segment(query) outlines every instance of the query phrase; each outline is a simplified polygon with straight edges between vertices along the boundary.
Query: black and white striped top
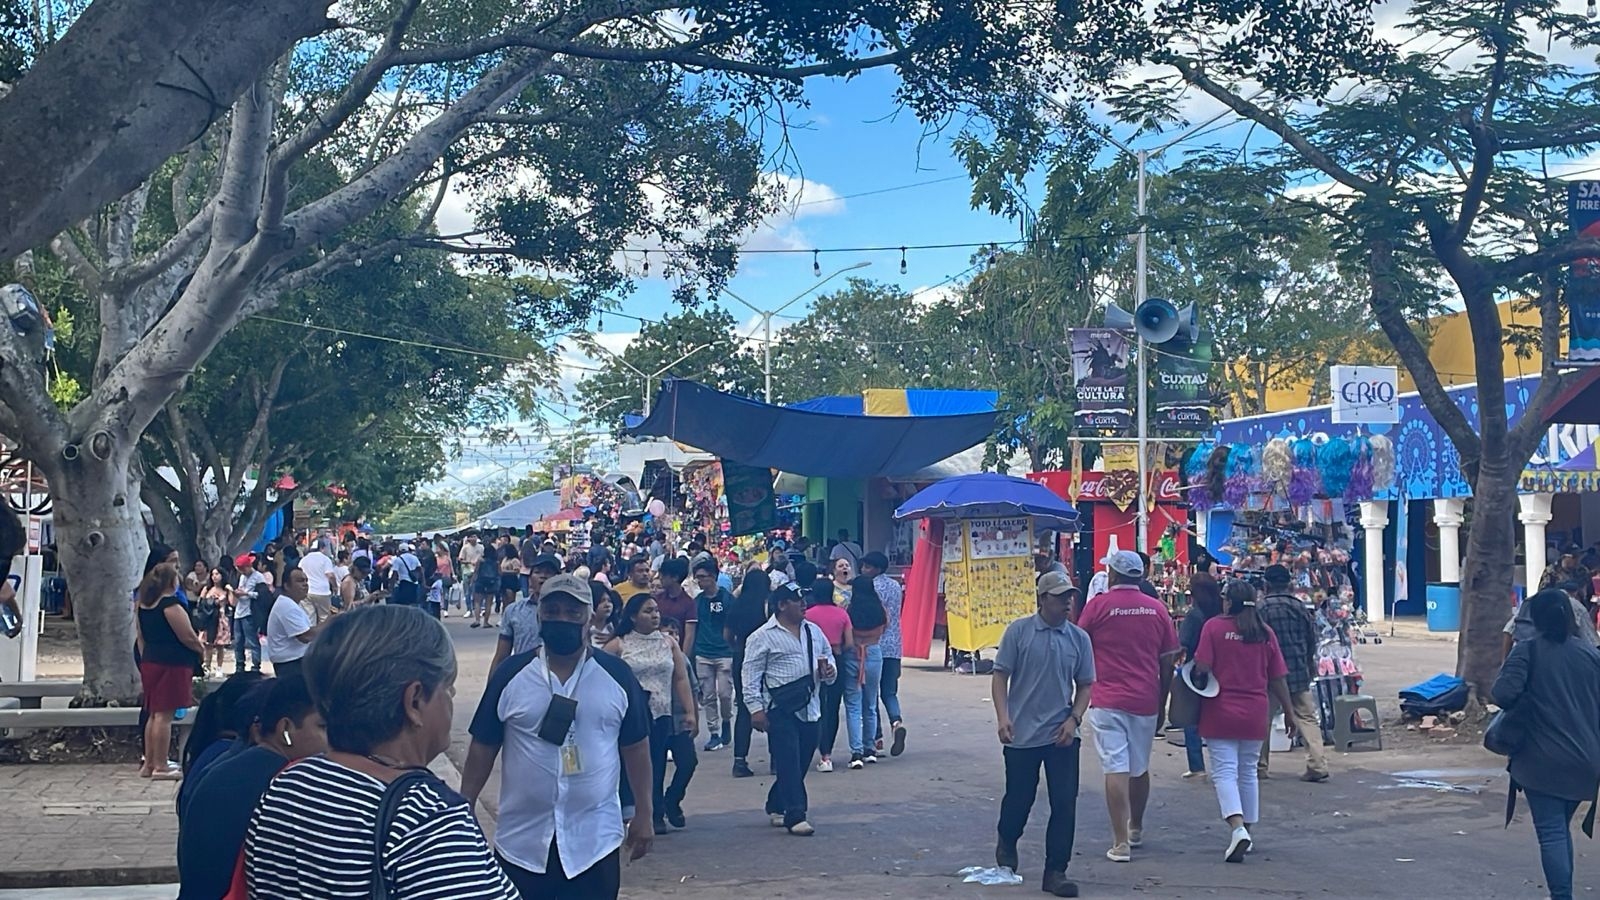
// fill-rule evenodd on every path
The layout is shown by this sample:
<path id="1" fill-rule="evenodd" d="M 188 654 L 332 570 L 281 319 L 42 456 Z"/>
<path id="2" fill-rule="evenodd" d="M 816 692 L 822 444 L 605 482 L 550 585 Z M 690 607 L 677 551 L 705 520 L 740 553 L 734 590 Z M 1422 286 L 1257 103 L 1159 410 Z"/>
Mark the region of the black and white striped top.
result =
<path id="1" fill-rule="evenodd" d="M 254 810 L 245 840 L 246 871 L 252 900 L 369 900 L 372 889 L 374 837 L 384 782 L 324 758 L 307 758 L 287 768 L 274 779 Z M 464 798 L 435 783 L 417 783 L 406 789 L 385 842 L 385 870 L 391 896 L 398 900 L 517 899 L 519 894 L 497 864 Z"/>

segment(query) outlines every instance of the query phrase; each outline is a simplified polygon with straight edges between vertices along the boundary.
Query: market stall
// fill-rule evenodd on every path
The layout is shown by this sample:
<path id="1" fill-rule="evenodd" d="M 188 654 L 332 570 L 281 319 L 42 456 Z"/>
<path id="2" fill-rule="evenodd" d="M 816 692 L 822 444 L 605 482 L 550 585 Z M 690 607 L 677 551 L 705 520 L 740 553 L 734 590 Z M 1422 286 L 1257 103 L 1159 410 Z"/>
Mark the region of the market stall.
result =
<path id="1" fill-rule="evenodd" d="M 944 479 L 912 496 L 894 512 L 896 519 L 930 519 L 912 575 L 908 580 L 901 628 L 908 648 L 928 645 L 940 602 L 944 603 L 948 647 L 971 653 L 997 644 L 1006 625 L 1031 613 L 1035 606 L 1033 553 L 1037 529 L 1075 529 L 1079 513 L 1043 485 L 1024 479 L 990 472 Z"/>

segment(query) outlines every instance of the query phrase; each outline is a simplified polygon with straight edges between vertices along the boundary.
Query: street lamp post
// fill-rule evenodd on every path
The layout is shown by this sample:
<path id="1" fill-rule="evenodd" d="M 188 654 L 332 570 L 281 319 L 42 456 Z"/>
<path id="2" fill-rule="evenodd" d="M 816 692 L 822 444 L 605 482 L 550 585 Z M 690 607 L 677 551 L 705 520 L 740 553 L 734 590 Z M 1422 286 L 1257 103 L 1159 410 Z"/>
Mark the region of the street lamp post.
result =
<path id="1" fill-rule="evenodd" d="M 714 346 L 715 341 L 694 347 L 669 364 L 648 375 L 630 363 L 622 356 L 596 343 L 590 345 L 609 355 L 641 378 L 641 393 L 643 414 L 648 417 L 650 409 L 649 385 L 674 367 L 699 352 Z"/>
<path id="2" fill-rule="evenodd" d="M 764 382 L 764 398 L 766 403 L 772 404 L 772 370 L 771 366 L 772 318 L 796 302 L 808 296 L 832 279 L 846 272 L 862 269 L 871 265 L 870 261 L 862 261 L 831 273 L 773 310 L 762 310 L 724 286 L 721 291 L 762 317 L 764 330 L 764 347 L 763 360 Z"/>

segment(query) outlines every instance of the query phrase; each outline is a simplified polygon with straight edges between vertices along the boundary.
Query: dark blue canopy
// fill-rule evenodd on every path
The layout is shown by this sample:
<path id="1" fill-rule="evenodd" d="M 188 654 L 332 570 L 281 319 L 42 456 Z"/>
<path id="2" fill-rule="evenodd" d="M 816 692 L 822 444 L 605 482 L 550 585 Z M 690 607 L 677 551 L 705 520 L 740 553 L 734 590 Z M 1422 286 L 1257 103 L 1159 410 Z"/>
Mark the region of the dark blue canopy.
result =
<path id="1" fill-rule="evenodd" d="M 832 414 L 782 407 L 724 393 L 691 381 L 674 379 L 665 381 L 649 418 L 626 432 L 634 436 L 661 436 L 685 443 L 729 461 L 815 477 L 860 478 L 909 474 L 987 440 L 997 419 L 993 412 L 940 416 L 876 416 Z"/>
<path id="2" fill-rule="evenodd" d="M 1075 508 L 1044 485 L 1027 479 L 996 473 L 977 473 L 946 478 L 922 490 L 904 502 L 895 512 L 895 518 L 991 518 L 1033 516 L 1045 527 L 1075 528 L 1078 516 Z"/>

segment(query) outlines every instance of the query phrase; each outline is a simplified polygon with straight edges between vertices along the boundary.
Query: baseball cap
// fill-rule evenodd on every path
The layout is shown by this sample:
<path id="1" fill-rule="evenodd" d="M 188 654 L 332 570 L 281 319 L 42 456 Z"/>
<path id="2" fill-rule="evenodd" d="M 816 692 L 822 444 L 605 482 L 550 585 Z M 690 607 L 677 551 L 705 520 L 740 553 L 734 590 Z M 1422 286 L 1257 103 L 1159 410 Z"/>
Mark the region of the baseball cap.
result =
<path id="1" fill-rule="evenodd" d="M 562 563 L 554 554 L 540 554 L 530 563 L 530 568 L 533 569 L 544 567 L 559 573 L 562 569 Z"/>
<path id="2" fill-rule="evenodd" d="M 541 602 L 555 594 L 563 594 L 586 606 L 592 605 L 593 595 L 592 590 L 586 581 L 572 574 L 559 574 L 547 579 L 542 586 L 539 594 Z"/>
<path id="3" fill-rule="evenodd" d="M 1066 574 L 1059 572 L 1048 572 L 1039 576 L 1036 585 L 1036 593 L 1058 595 L 1078 590 Z"/>
<path id="4" fill-rule="evenodd" d="M 1263 572 L 1263 580 L 1268 583 L 1281 584 L 1290 582 L 1292 577 L 1289 569 L 1281 564 L 1275 564 L 1267 567 Z"/>
<path id="5" fill-rule="evenodd" d="M 1144 565 L 1138 554 L 1132 551 L 1120 550 L 1108 554 L 1101 562 L 1113 571 L 1128 577 L 1142 577 L 1144 573 Z"/>

